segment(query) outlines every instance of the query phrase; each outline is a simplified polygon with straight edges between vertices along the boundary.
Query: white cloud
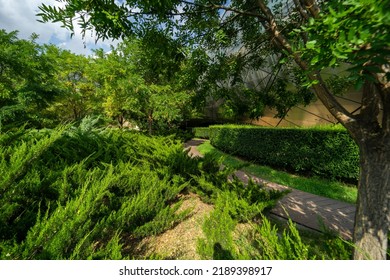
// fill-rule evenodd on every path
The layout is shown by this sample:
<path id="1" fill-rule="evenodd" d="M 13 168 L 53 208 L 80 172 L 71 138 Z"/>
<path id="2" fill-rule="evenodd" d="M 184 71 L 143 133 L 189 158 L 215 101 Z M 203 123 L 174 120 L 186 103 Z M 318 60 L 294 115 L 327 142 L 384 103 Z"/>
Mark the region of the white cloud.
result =
<path id="1" fill-rule="evenodd" d="M 49 43 L 53 43 L 62 48 L 67 49 L 75 53 L 88 55 L 92 54 L 91 49 L 95 49 L 99 48 L 108 49 L 111 44 L 115 46 L 119 41 L 107 41 L 95 43 L 95 37 L 88 33 L 83 40 L 81 33 L 81 29 L 75 25 L 75 35 L 70 39 L 70 32 L 64 28 L 61 27 L 61 23 L 41 23 L 37 21 L 38 17 L 35 16 L 39 11 L 38 7 L 43 3 L 47 5 L 55 6 L 59 6 L 64 4 L 53 0 L 0 0 L 0 29 L 4 29 L 9 32 L 15 30 L 19 31 L 19 38 L 28 39 L 33 32 L 39 35 L 38 42 L 42 44 Z M 83 47 L 85 42 L 86 48 Z"/>

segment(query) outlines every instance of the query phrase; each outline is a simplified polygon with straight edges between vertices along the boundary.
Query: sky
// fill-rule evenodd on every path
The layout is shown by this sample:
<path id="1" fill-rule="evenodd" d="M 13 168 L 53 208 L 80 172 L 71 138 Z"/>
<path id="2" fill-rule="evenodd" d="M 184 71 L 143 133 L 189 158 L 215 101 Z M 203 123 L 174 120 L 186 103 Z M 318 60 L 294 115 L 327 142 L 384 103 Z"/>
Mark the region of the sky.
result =
<path id="1" fill-rule="evenodd" d="M 95 45 L 95 37 L 89 34 L 83 39 L 79 28 L 75 24 L 75 34 L 71 39 L 69 31 L 61 27 L 61 23 L 41 23 L 37 21 L 38 17 L 35 16 L 39 11 L 38 7 L 43 3 L 47 5 L 58 6 L 62 4 L 54 0 L 0 0 L 0 29 L 4 29 L 8 32 L 19 30 L 18 38 L 22 39 L 26 39 L 30 38 L 31 34 L 35 33 L 39 35 L 37 42 L 41 44 L 46 44 L 50 43 L 56 45 L 61 48 L 69 50 L 76 54 L 93 55 L 92 49 L 102 48 L 107 51 L 110 49 L 110 45 L 116 46 L 119 41 L 100 41 Z M 83 46 L 85 41 L 86 47 Z"/>

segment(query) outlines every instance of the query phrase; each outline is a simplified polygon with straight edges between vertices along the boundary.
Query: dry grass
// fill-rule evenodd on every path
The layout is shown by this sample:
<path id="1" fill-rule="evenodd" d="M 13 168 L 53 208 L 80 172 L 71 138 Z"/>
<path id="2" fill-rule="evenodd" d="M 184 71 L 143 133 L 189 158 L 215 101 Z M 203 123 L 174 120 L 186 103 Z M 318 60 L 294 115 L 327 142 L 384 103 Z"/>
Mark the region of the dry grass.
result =
<path id="1" fill-rule="evenodd" d="M 183 211 L 187 209 L 192 209 L 191 215 L 173 228 L 159 235 L 145 238 L 138 243 L 135 249 L 139 254 L 139 258 L 147 258 L 151 256 L 157 256 L 166 259 L 198 260 L 201 259 L 196 250 L 197 246 L 197 240 L 204 237 L 202 229 L 203 222 L 204 220 L 214 208 L 213 206 L 205 203 L 195 194 L 188 194 L 183 197 L 184 201 L 179 211 Z"/>
<path id="2" fill-rule="evenodd" d="M 210 214 L 214 210 L 214 206 L 203 202 L 200 197 L 194 194 L 188 194 L 183 196 L 183 203 L 179 211 L 183 211 L 188 209 L 192 209 L 190 216 L 186 219 L 172 228 L 159 235 L 147 237 L 141 240 L 133 240 L 134 243 L 131 249 L 136 259 L 162 258 L 168 260 L 200 260 L 201 258 L 197 251 L 198 238 L 205 238 L 202 228 L 204 221 Z M 233 234 L 233 239 L 238 240 L 246 237 L 254 228 L 249 224 L 238 224 Z"/>

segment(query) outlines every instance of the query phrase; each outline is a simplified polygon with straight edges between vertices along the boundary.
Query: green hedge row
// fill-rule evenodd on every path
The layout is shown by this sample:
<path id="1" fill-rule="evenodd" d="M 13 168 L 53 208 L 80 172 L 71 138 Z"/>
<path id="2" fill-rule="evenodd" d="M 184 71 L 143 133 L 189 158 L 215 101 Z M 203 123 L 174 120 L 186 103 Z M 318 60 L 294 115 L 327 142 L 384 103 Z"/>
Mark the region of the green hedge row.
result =
<path id="1" fill-rule="evenodd" d="M 359 174 L 359 151 L 357 146 L 349 135 L 346 130 L 341 127 L 294 128 L 269 128 L 249 126 L 227 125 L 216 125 L 209 128 L 209 137 L 212 145 L 230 154 L 241 156 L 258 163 L 271 166 L 282 169 L 307 175 L 313 175 L 330 178 L 335 178 L 350 182 L 356 182 Z"/>
<path id="2" fill-rule="evenodd" d="M 193 128 L 194 137 L 199 138 L 209 139 L 209 127 L 197 127 Z"/>

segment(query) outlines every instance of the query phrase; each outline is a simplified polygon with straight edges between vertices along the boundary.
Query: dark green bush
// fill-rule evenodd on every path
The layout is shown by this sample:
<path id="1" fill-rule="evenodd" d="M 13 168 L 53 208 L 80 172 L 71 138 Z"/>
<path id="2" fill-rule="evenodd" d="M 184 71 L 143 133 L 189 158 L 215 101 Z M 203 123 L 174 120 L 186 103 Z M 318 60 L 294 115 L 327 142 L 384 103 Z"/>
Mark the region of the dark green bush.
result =
<path id="1" fill-rule="evenodd" d="M 323 177 L 329 177 L 344 180 L 348 182 L 356 182 L 359 174 L 359 152 L 357 146 L 347 132 L 342 127 L 294 128 L 269 128 L 249 126 L 225 125 L 218 125 L 216 126 L 211 126 L 209 131 L 211 144 L 225 152 L 235 155 L 244 157 L 249 160 L 262 164 L 306 175 L 311 175 Z"/>

